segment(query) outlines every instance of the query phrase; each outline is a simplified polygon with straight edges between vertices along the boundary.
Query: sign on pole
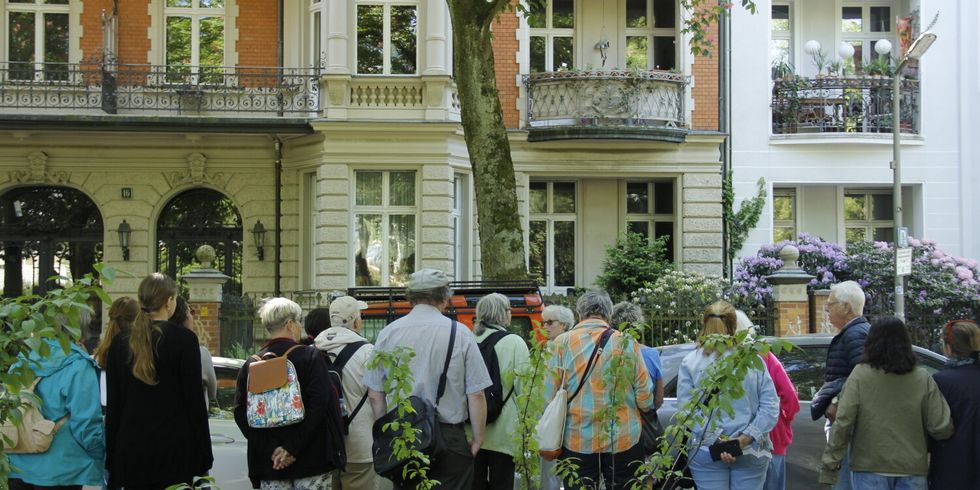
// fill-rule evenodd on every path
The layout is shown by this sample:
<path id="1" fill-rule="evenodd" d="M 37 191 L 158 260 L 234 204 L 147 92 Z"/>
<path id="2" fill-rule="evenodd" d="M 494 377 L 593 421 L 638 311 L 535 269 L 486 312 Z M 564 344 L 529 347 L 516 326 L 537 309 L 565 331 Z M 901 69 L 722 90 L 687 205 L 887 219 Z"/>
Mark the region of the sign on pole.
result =
<path id="1" fill-rule="evenodd" d="M 908 227 L 899 227 L 897 230 L 897 247 L 903 249 L 908 247 Z"/>
<path id="2" fill-rule="evenodd" d="M 896 248 L 896 275 L 901 276 L 906 276 L 911 274 L 912 268 L 912 248 Z"/>

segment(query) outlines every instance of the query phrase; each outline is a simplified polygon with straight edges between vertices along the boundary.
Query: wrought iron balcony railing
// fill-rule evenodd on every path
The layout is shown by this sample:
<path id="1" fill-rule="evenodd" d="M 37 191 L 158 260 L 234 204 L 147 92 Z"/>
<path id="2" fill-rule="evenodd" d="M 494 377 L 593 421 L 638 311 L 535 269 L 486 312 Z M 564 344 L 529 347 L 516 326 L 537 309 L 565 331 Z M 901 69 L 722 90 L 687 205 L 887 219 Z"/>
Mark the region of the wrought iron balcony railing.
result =
<path id="1" fill-rule="evenodd" d="M 302 117 L 316 115 L 320 109 L 318 72 L 311 68 L 124 65 L 96 61 L 75 64 L 53 63 L 0 63 L 0 112 L 14 113 L 18 109 L 28 109 L 33 113 L 62 113 L 69 111 L 115 114 L 161 113 L 166 114 L 219 116 L 240 114 Z"/>
<path id="2" fill-rule="evenodd" d="M 663 71 L 562 71 L 531 74 L 524 78 L 527 96 L 527 123 L 532 132 L 537 128 L 573 127 L 614 128 L 632 127 L 645 128 L 677 128 L 687 126 L 685 108 L 686 88 L 689 82 L 689 76 Z"/>
<path id="3" fill-rule="evenodd" d="M 892 95 L 892 79 L 867 77 L 835 77 L 807 78 L 796 75 L 773 81 L 772 116 L 773 134 L 812 133 L 889 133 L 893 132 Z M 898 120 L 901 133 L 919 134 L 919 105 L 920 89 L 918 80 L 903 80 L 901 87 L 901 110 Z"/>

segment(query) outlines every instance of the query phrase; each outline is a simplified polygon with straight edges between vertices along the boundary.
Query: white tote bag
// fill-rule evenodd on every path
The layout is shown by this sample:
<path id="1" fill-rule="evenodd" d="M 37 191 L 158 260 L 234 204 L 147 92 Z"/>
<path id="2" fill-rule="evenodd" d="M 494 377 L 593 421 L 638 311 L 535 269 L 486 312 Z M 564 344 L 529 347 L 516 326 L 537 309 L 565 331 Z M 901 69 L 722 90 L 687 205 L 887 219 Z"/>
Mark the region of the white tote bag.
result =
<path id="1" fill-rule="evenodd" d="M 568 394 L 565 388 L 563 374 L 561 387 L 546 407 L 536 427 L 539 454 L 547 461 L 551 461 L 558 457 L 562 450 L 568 404 Z"/>

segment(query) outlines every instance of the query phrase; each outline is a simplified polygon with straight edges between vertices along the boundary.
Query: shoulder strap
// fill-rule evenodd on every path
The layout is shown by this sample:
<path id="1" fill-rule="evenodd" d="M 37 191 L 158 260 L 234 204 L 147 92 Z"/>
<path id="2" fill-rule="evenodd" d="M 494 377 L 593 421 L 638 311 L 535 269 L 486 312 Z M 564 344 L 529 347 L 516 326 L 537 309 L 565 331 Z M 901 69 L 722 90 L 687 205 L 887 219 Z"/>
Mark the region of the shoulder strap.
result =
<path id="1" fill-rule="evenodd" d="M 493 349 L 497 343 L 505 337 L 512 334 L 510 332 L 503 330 L 496 330 L 491 334 L 487 337 L 479 344 L 481 348 Z"/>
<path id="2" fill-rule="evenodd" d="M 434 404 L 438 407 L 439 400 L 440 400 L 444 393 L 447 381 L 447 375 L 453 350 L 456 336 L 457 322 L 452 320 L 449 343 L 445 360 L 444 368 L 440 376 L 438 386 L 437 397 Z"/>
<path id="3" fill-rule="evenodd" d="M 334 366 L 337 370 L 342 372 L 343 369 L 346 364 L 361 347 L 367 344 L 367 341 L 358 341 L 347 345 L 339 352 L 333 362 Z"/>
<path id="4" fill-rule="evenodd" d="M 577 396 L 585 384 L 590 374 L 595 361 L 602 351 L 609 339 L 612 333 L 612 328 L 607 327 L 601 335 L 599 341 L 595 346 L 584 373 L 582 379 L 573 395 L 568 400 L 569 403 Z"/>
<path id="5" fill-rule="evenodd" d="M 368 397 L 367 390 L 364 394 L 355 408 L 346 418 L 345 424 L 348 428 L 352 422 L 355 418 L 365 403 Z"/>

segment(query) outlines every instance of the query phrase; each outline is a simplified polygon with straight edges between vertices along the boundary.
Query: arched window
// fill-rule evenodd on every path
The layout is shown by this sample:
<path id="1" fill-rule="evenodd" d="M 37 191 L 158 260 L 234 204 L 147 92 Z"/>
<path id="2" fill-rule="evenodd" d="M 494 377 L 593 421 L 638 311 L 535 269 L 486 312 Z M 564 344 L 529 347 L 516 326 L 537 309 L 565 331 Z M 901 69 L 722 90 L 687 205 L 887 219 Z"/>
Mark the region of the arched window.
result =
<path id="1" fill-rule="evenodd" d="M 216 260 L 212 266 L 232 278 L 225 284 L 225 293 L 240 293 L 243 252 L 242 242 L 243 236 L 242 220 L 233 202 L 221 193 L 214 190 L 199 188 L 186 191 L 176 196 L 165 206 L 158 220 L 157 229 L 158 250 L 157 255 L 157 270 L 177 279 L 197 266 L 194 254 L 199 246 L 207 244 L 215 248 Z"/>

